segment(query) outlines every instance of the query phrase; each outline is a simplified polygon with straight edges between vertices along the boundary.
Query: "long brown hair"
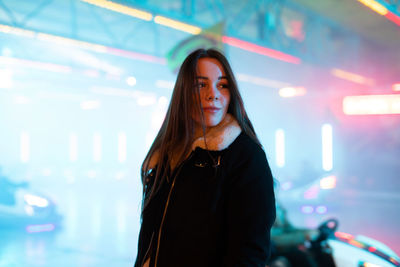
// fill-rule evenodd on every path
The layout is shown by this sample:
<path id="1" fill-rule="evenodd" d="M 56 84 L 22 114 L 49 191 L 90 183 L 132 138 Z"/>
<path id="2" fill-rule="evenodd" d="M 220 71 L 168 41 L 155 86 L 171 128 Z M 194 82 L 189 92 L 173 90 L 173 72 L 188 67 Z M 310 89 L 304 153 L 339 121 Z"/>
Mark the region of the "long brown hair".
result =
<path id="1" fill-rule="evenodd" d="M 223 67 L 227 78 L 230 92 L 230 101 L 227 112 L 231 114 L 236 119 L 242 130 L 261 146 L 245 110 L 242 98 L 239 92 L 236 80 L 229 63 L 224 55 L 220 52 L 214 49 L 198 49 L 187 56 L 180 68 L 174 88 L 171 100 L 165 118 L 159 131 L 142 164 L 141 171 L 142 182 L 145 190 L 146 181 L 145 180 L 150 170 L 154 168 L 156 173 L 153 184 L 149 194 L 143 201 L 143 211 L 151 199 L 171 173 L 173 168 L 181 163 L 189 153 L 194 140 L 195 124 L 193 117 L 195 110 L 200 110 L 202 115 L 199 92 L 196 85 L 197 63 L 200 58 L 213 58 L 219 61 Z M 203 134 L 205 134 L 204 118 L 202 118 L 203 122 Z"/>

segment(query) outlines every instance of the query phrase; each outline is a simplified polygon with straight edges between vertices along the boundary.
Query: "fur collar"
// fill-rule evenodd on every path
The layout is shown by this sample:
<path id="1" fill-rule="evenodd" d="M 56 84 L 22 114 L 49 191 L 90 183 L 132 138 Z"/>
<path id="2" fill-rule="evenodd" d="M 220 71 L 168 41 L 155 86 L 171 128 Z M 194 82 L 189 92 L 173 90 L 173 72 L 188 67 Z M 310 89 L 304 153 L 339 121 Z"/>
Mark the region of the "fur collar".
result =
<path id="1" fill-rule="evenodd" d="M 212 128 L 207 132 L 205 136 L 202 136 L 195 140 L 192 145 L 192 151 L 197 147 L 204 149 L 215 151 L 219 151 L 226 148 L 239 136 L 241 132 L 241 128 L 236 120 L 231 114 L 227 113 L 223 120 L 216 126 Z"/>
<path id="2" fill-rule="evenodd" d="M 199 147 L 203 149 L 214 151 L 219 151 L 224 149 L 228 147 L 240 134 L 242 130 L 240 126 L 237 121 L 231 114 L 227 113 L 223 120 L 216 126 L 211 128 L 206 134 L 205 137 L 203 135 L 195 140 L 192 145 L 192 150 L 195 150 L 196 147 Z M 149 169 L 154 168 L 158 161 L 158 152 L 156 151 L 151 158 L 149 164 Z M 176 162 L 172 159 L 172 168 L 176 166 Z"/>

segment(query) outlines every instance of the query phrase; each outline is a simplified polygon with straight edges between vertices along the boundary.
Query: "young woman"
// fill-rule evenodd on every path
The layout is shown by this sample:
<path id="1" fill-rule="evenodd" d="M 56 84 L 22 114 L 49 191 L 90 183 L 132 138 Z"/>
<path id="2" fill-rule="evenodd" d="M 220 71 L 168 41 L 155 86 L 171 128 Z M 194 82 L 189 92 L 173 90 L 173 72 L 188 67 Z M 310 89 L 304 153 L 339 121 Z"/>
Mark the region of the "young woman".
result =
<path id="1" fill-rule="evenodd" d="M 272 175 L 264 152 L 247 115 L 231 68 L 226 58 L 219 51 L 199 49 L 191 53 L 185 60 L 180 69 L 166 117 L 142 165 L 143 193 L 142 221 L 138 245 L 138 252 L 135 267 L 150 266 L 164 267 L 245 266 L 265 266 L 270 252 L 270 230 L 275 218 L 275 203 Z"/>

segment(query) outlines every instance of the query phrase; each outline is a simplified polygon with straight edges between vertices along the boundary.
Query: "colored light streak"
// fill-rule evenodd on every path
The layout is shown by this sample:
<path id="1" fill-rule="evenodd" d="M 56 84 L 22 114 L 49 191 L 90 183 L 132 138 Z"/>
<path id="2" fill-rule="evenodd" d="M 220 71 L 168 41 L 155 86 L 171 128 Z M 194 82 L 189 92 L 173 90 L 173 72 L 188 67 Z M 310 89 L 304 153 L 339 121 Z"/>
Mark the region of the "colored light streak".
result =
<path id="1" fill-rule="evenodd" d="M 121 163 L 126 161 L 127 153 L 127 140 L 126 133 L 124 132 L 120 132 L 118 135 L 118 161 L 121 162 Z"/>
<path id="2" fill-rule="evenodd" d="M 64 37 L 49 34 L 38 32 L 24 30 L 20 28 L 3 25 L 0 24 L 0 32 L 23 36 L 30 38 L 35 38 L 39 40 L 52 42 L 64 45 L 69 45 L 85 49 L 99 53 L 105 53 L 122 57 L 154 63 L 164 65 L 166 64 L 166 59 L 164 58 L 154 56 L 147 54 L 139 53 L 131 51 L 119 49 L 98 44 L 82 41 Z"/>
<path id="3" fill-rule="evenodd" d="M 371 9 L 372 10 L 383 16 L 387 17 L 386 18 L 399 26 L 400 26 L 400 17 L 387 9 L 385 6 L 378 2 L 373 0 L 357 0 L 360 2 Z"/>
<path id="4" fill-rule="evenodd" d="M 150 13 L 133 8 L 132 8 L 128 6 L 119 4 L 111 1 L 103 0 L 82 0 L 80 1 L 85 2 L 94 5 L 126 15 L 148 21 L 152 20 L 153 17 L 151 13 Z"/>
<path id="5" fill-rule="evenodd" d="M 348 96 L 343 99 L 343 112 L 347 115 L 366 115 L 389 114 L 400 114 L 400 95 L 396 94 L 391 95 L 374 95 L 352 96 Z"/>
<path id="6" fill-rule="evenodd" d="M 75 133 L 71 133 L 69 137 L 69 157 L 71 162 L 75 162 L 77 161 L 78 153 L 78 139 L 76 134 Z"/>
<path id="7" fill-rule="evenodd" d="M 333 158 L 332 133 L 332 126 L 329 124 L 324 124 L 322 127 L 322 166 L 325 171 L 329 171 L 332 170 L 333 166 Z"/>
<path id="8" fill-rule="evenodd" d="M 285 98 L 292 97 L 301 96 L 306 94 L 306 89 L 303 87 L 284 87 L 280 89 L 279 90 L 279 94 L 280 96 Z"/>
<path id="9" fill-rule="evenodd" d="M 48 206 L 48 200 L 44 198 L 30 194 L 25 194 L 24 197 L 25 202 L 29 205 L 32 206 L 42 207 L 43 208 Z"/>
<path id="10" fill-rule="evenodd" d="M 400 93 L 400 83 L 396 83 L 392 85 L 392 90 L 395 91 L 399 91 Z"/>
<path id="11" fill-rule="evenodd" d="M 336 68 L 331 70 L 331 74 L 339 78 L 350 81 L 355 83 L 368 85 L 371 86 L 375 84 L 374 80 L 363 76 L 358 74 L 353 73 L 339 69 Z"/>
<path id="12" fill-rule="evenodd" d="M 101 159 L 101 135 L 99 133 L 95 133 L 93 137 L 93 159 L 95 162 L 99 162 Z"/>
<path id="13" fill-rule="evenodd" d="M 348 243 L 352 245 L 360 248 L 364 248 L 365 246 L 365 245 L 353 239 L 349 239 L 351 240 L 348 240 Z"/>
<path id="14" fill-rule="evenodd" d="M 388 12 L 387 8 L 385 7 L 381 4 L 373 0 L 357 0 L 374 11 L 381 15 L 385 16 Z"/>
<path id="15" fill-rule="evenodd" d="M 336 187 L 336 184 L 337 180 L 336 176 L 333 175 L 325 177 L 320 180 L 320 185 L 321 189 L 332 189 Z"/>
<path id="16" fill-rule="evenodd" d="M 283 167 L 285 164 L 285 135 L 284 130 L 280 129 L 278 129 L 275 134 L 275 145 L 276 161 L 276 165 L 279 167 Z"/>
<path id="17" fill-rule="evenodd" d="M 252 52 L 267 56 L 276 59 L 290 63 L 296 64 L 300 64 L 301 63 L 301 59 L 282 52 L 261 46 L 248 42 L 235 38 L 226 36 L 222 36 L 222 41 L 227 44 Z"/>
<path id="18" fill-rule="evenodd" d="M 161 16 L 155 16 L 154 21 L 155 23 L 166 26 L 172 28 L 189 33 L 195 35 L 199 34 L 202 30 L 200 27 L 193 26 L 176 20 L 171 19 Z"/>
<path id="19" fill-rule="evenodd" d="M 22 132 L 20 136 L 20 156 L 21 162 L 26 163 L 29 161 L 30 155 L 30 137 L 28 133 L 24 132 Z"/>
<path id="20" fill-rule="evenodd" d="M 29 233 L 31 233 L 46 232 L 53 231 L 55 228 L 54 224 L 43 224 L 39 225 L 30 225 L 26 227 L 26 231 Z"/>
<path id="21" fill-rule="evenodd" d="M 377 265 L 372 263 L 364 262 L 362 263 L 358 266 L 365 267 L 383 267 L 381 265 Z"/>
<path id="22" fill-rule="evenodd" d="M 335 236 L 339 238 L 348 239 L 352 239 L 354 238 L 353 235 L 347 233 L 341 232 L 335 232 Z"/>
<path id="23" fill-rule="evenodd" d="M 374 247 L 370 247 L 367 249 L 371 252 L 375 252 L 377 249 Z"/>
<path id="24" fill-rule="evenodd" d="M 400 26 L 400 17 L 389 11 L 385 16 L 386 18 L 399 26 Z"/>

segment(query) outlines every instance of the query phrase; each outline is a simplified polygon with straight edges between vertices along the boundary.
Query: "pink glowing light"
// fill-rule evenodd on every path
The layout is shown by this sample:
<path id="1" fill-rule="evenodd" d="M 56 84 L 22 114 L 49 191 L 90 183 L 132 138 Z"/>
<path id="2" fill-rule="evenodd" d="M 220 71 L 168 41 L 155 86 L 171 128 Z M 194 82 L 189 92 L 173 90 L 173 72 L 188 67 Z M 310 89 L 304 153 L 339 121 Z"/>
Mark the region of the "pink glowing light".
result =
<path id="1" fill-rule="evenodd" d="M 235 38 L 226 36 L 222 36 L 222 42 L 242 49 L 245 50 L 263 55 L 276 59 L 287 62 L 295 64 L 299 64 L 301 63 L 301 59 L 285 53 L 275 50 L 261 46 Z"/>

